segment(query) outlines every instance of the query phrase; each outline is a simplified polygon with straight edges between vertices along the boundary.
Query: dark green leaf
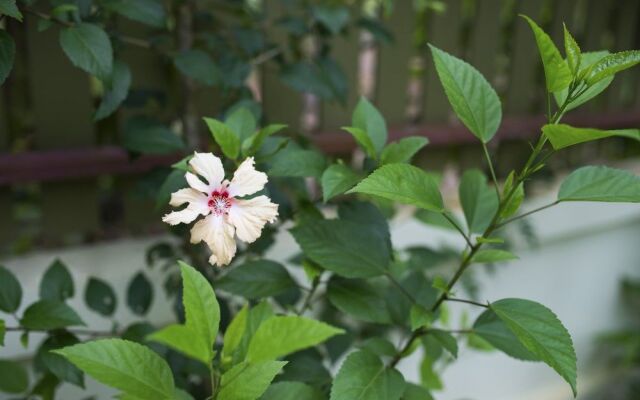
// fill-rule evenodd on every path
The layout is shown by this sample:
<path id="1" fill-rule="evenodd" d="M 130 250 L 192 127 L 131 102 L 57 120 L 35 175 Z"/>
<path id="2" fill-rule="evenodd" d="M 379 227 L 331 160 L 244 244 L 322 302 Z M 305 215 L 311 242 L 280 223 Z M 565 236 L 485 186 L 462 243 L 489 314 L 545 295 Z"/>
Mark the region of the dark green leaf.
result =
<path id="1" fill-rule="evenodd" d="M 65 357 L 83 371 L 98 381 L 133 396 L 143 399 L 173 399 L 175 390 L 173 377 L 169 366 L 159 355 L 143 345 L 119 339 L 104 339 L 83 343 L 54 351 Z"/>
<path id="2" fill-rule="evenodd" d="M 62 328 L 69 326 L 86 325 L 75 311 L 63 302 L 50 300 L 41 300 L 32 304 L 26 309 L 20 322 L 23 327 L 32 330 L 50 330 Z"/>
<path id="3" fill-rule="evenodd" d="M 16 394 L 25 392 L 28 388 L 29 382 L 29 377 L 25 368 L 20 364 L 16 362 L 7 360 L 0 360 L 0 379 L 0 392 Z"/>
<path id="4" fill-rule="evenodd" d="M 472 133 L 484 143 L 489 142 L 495 134 L 500 124 L 502 116 L 501 103 L 495 91 L 481 73 L 466 62 L 430 45 L 437 73 L 452 107 L 459 118 Z"/>
<path id="5" fill-rule="evenodd" d="M 172 153 L 183 149 L 184 145 L 179 137 L 167 127 L 160 123 L 147 117 L 141 116 L 137 116 L 128 120 L 125 126 L 123 141 L 123 145 L 127 150 L 144 154 L 163 154 Z"/>
<path id="6" fill-rule="evenodd" d="M 443 211 L 444 208 L 441 195 L 436 180 L 430 175 L 424 171 L 416 167 L 406 164 L 388 164 L 380 168 L 375 171 L 347 193 L 363 193 L 382 197 L 391 200 L 406 204 L 414 205 L 428 210 L 437 211 Z"/>
<path id="7" fill-rule="evenodd" d="M 327 289 L 327 295 L 330 302 L 337 308 L 344 313 L 348 314 L 361 321 L 379 323 L 390 323 L 391 319 L 384 298 L 380 296 L 380 290 L 378 290 L 363 280 L 353 279 L 346 279 L 335 276 L 330 279 Z"/>
<path id="8" fill-rule="evenodd" d="M 359 177 L 357 173 L 347 166 L 341 163 L 330 165 L 323 173 L 321 179 L 321 183 L 323 194 L 323 201 L 326 202 L 337 195 L 342 194 L 354 186 L 359 181 Z"/>
<path id="9" fill-rule="evenodd" d="M 388 135 L 386 123 L 383 117 L 374 105 L 369 102 L 366 98 L 361 97 L 352 115 L 352 126 L 365 132 L 371 140 L 376 153 L 380 153 L 386 144 Z"/>
<path id="10" fill-rule="evenodd" d="M 5 321 L 2 319 L 0 319 L 0 346 L 4 346 L 5 340 L 6 328 Z"/>
<path id="11" fill-rule="evenodd" d="M 0 265 L 0 310 L 1 310 L 7 313 L 14 313 L 20 305 L 22 297 L 22 289 L 19 282 L 11 271 Z"/>
<path id="12" fill-rule="evenodd" d="M 266 297 L 275 296 L 293 288 L 297 287 L 296 283 L 292 278 L 284 266 L 279 263 L 268 260 L 262 259 L 260 260 L 250 261 L 233 269 L 217 282 L 217 288 L 250 299 L 256 299 Z"/>
<path id="13" fill-rule="evenodd" d="M 40 283 L 39 293 L 41 299 L 46 300 L 63 301 L 74 296 L 74 286 L 73 279 L 67 268 L 60 260 L 56 259 L 45 272 Z"/>
<path id="14" fill-rule="evenodd" d="M 116 59 L 113 66 L 112 76 L 111 76 L 101 102 L 94 116 L 94 120 L 98 121 L 103 119 L 114 113 L 126 98 L 128 94 L 132 79 L 130 70 L 127 64 Z"/>
<path id="15" fill-rule="evenodd" d="M 443 348 L 447 350 L 455 359 L 458 355 L 458 346 L 456 338 L 449 333 L 442 330 L 434 329 L 430 330 L 428 334 L 433 336 L 433 338 L 441 344 Z"/>
<path id="16" fill-rule="evenodd" d="M 403 138 L 395 142 L 391 143 L 386 146 L 381 153 L 380 162 L 382 164 L 401 163 L 410 162 L 413 156 L 425 146 L 429 143 L 427 137 L 415 136 Z"/>
<path id="17" fill-rule="evenodd" d="M 65 331 L 61 331 L 52 335 L 45 340 L 37 351 L 35 362 L 36 366 L 40 363 L 51 373 L 57 377 L 61 381 L 68 382 L 80 387 L 84 388 L 84 374 L 74 365 L 62 356 L 51 351 L 60 348 L 77 344 L 79 341 L 75 336 Z"/>
<path id="18" fill-rule="evenodd" d="M 318 5 L 312 8 L 312 13 L 315 19 L 319 21 L 324 26 L 334 35 L 340 32 L 347 24 L 350 16 L 348 8 L 343 6 L 329 5 Z"/>
<path id="19" fill-rule="evenodd" d="M 15 55 L 15 44 L 11 36 L 4 30 L 0 30 L 0 84 L 1 86 L 9 75 L 13 67 Z"/>
<path id="20" fill-rule="evenodd" d="M 640 178 L 632 173 L 627 171 L 601 166 L 589 166 L 580 168 L 569 175 L 563 182 L 560 188 L 558 196 L 558 201 L 585 201 L 608 202 L 640 202 Z"/>
<path id="21" fill-rule="evenodd" d="M 215 141 L 220 147 L 225 156 L 232 159 L 236 159 L 238 157 L 240 149 L 240 140 L 239 136 L 223 123 L 215 119 L 205 117 L 204 120 L 208 127 Z"/>
<path id="22" fill-rule="evenodd" d="M 401 374 L 396 370 L 392 368 L 387 368 L 377 356 L 365 351 L 359 351 L 350 354 L 344 362 L 336 376 L 332 386 L 330 400 L 376 399 L 395 400 L 400 399 L 405 389 L 405 382 Z"/>
<path id="23" fill-rule="evenodd" d="M 80 23 L 63 29 L 60 33 L 60 44 L 65 53 L 74 65 L 102 79 L 107 79 L 112 75 L 113 61 L 113 51 L 109 37 L 103 29 L 96 25 L 88 23 Z"/>
<path id="24" fill-rule="evenodd" d="M 557 150 L 577 144 L 605 138 L 612 137 L 623 137 L 635 140 L 640 142 L 640 130 L 636 129 L 604 130 L 589 128 L 579 128 L 564 124 L 548 124 L 543 126 L 542 131 L 549 140 L 554 148 Z"/>
<path id="25" fill-rule="evenodd" d="M 115 293 L 111 286 L 106 282 L 100 279 L 91 277 L 86 287 L 84 296 L 85 302 L 90 309 L 97 312 L 106 317 L 113 315 L 117 305 L 117 301 Z"/>
<path id="26" fill-rule="evenodd" d="M 16 0 L 0 0 L 0 15 L 6 15 L 15 19 L 22 23 L 23 17 L 16 4 Z"/>
<path id="27" fill-rule="evenodd" d="M 433 398 L 428 390 L 422 386 L 411 383 L 406 383 L 405 390 L 401 398 L 403 400 L 433 400 Z"/>
<path id="28" fill-rule="evenodd" d="M 468 226 L 471 232 L 477 233 L 481 233 L 485 231 L 494 217 L 498 209 L 499 200 L 495 189 L 487 184 L 487 180 L 484 174 L 478 170 L 468 170 L 463 174 L 459 189 L 459 194 L 460 200 Z"/>
<path id="29" fill-rule="evenodd" d="M 242 145 L 243 154 L 250 156 L 255 154 L 259 150 L 266 139 L 270 136 L 288 127 L 287 125 L 281 124 L 271 124 L 261 129 L 246 139 L 244 141 Z"/>
<path id="30" fill-rule="evenodd" d="M 218 83 L 221 77 L 218 68 L 209 54 L 204 51 L 196 49 L 192 49 L 190 50 L 185 50 L 173 56 L 174 64 L 179 71 L 186 76 L 196 81 L 205 85 L 212 86 Z"/>
<path id="31" fill-rule="evenodd" d="M 271 382 L 287 362 L 281 361 L 261 361 L 263 362 L 251 363 L 244 362 L 235 366 L 222 375 L 220 391 L 217 396 L 217 400 L 254 400 L 259 398 L 267 389 Z"/>
<path id="32" fill-rule="evenodd" d="M 153 287 L 142 271 L 135 275 L 135 276 L 130 283 L 127 290 L 127 296 L 126 298 L 128 307 L 134 314 L 142 316 L 146 314 L 150 307 L 153 299 Z"/>
<path id="33" fill-rule="evenodd" d="M 323 394 L 318 389 L 300 382 L 278 382 L 271 385 L 262 396 L 259 400 L 324 400 L 325 398 Z"/>
<path id="34" fill-rule="evenodd" d="M 240 106 L 231 111 L 225 120 L 225 124 L 235 133 L 239 136 L 241 141 L 243 141 L 250 137 L 255 133 L 256 127 L 256 117 L 249 109 L 244 106 Z"/>
<path id="35" fill-rule="evenodd" d="M 531 353 L 518 339 L 506 325 L 491 309 L 487 309 L 478 317 L 473 326 L 473 332 L 485 340 L 494 347 L 499 350 L 510 356 L 520 360 L 533 361 L 539 361 L 539 358 Z"/>
<path id="36" fill-rule="evenodd" d="M 340 220 L 320 220 L 307 223 L 292 229 L 291 233 L 304 252 L 306 256 L 321 266 L 347 278 L 361 278 L 382 275 L 385 271 L 390 261 L 391 256 L 387 238 L 377 230 L 372 230 L 369 225 Z"/>
<path id="37" fill-rule="evenodd" d="M 269 175 L 283 177 L 313 177 L 320 178 L 326 166 L 326 161 L 324 156 L 320 153 L 314 150 L 290 149 L 285 149 L 277 154 L 273 159 L 271 167 L 269 171 Z"/>
<path id="38" fill-rule="evenodd" d="M 165 26 L 166 20 L 165 11 L 162 2 L 155 0 L 138 0 L 134 1 L 122 0 L 109 0 L 104 3 L 104 7 L 132 20 L 146 24 L 154 27 L 161 28 Z"/>

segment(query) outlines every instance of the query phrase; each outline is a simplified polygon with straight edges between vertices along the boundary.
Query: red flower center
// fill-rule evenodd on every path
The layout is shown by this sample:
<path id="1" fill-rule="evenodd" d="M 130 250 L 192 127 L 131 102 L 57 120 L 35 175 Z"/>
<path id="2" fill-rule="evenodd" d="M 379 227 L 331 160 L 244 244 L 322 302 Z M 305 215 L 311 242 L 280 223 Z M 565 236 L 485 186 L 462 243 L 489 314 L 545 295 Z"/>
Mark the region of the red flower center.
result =
<path id="1" fill-rule="evenodd" d="M 232 198 L 230 198 L 227 191 L 218 192 L 220 191 L 213 191 L 210 196 L 208 201 L 208 205 L 211 210 L 213 214 L 220 215 L 227 214 L 230 207 L 232 203 Z"/>

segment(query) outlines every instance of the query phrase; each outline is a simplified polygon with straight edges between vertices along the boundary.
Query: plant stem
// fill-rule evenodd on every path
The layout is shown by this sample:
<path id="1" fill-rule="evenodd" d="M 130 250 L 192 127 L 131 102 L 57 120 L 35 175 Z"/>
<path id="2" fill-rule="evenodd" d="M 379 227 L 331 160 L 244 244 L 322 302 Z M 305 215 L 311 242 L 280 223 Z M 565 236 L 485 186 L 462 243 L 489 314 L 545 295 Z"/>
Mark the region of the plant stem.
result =
<path id="1" fill-rule="evenodd" d="M 484 153 L 486 159 L 490 170 L 491 175 L 494 185 L 498 198 L 499 200 L 501 196 L 501 195 L 495 171 L 486 143 L 482 142 L 482 146 Z"/>
<path id="2" fill-rule="evenodd" d="M 455 221 L 455 220 L 448 215 L 446 211 L 441 213 L 446 220 L 461 234 L 469 246 L 472 247 L 473 245 L 469 237 L 463 230 Z"/>
<path id="3" fill-rule="evenodd" d="M 302 315 L 309 307 L 311 303 L 312 298 L 320 283 L 320 275 L 313 280 L 312 285 L 305 298 L 300 308 L 296 311 L 296 315 Z"/>
<path id="4" fill-rule="evenodd" d="M 538 212 L 549 208 L 559 204 L 559 201 L 555 201 L 555 202 L 542 206 L 524 213 L 514 217 L 506 220 L 500 223 L 496 226 L 496 230 L 501 228 L 508 224 L 520 219 L 521 219 Z"/>
<path id="5" fill-rule="evenodd" d="M 105 331 L 100 331 L 80 329 L 65 329 L 70 333 L 77 335 L 87 335 L 93 337 L 113 337 L 120 336 L 119 332 Z M 6 327 L 5 330 L 7 332 L 37 332 L 46 333 L 50 330 L 38 329 L 29 329 L 22 327 Z"/>
<path id="6" fill-rule="evenodd" d="M 485 304 L 478 302 L 472 300 L 455 298 L 454 298 L 449 297 L 445 298 L 445 301 L 457 302 L 469 304 L 484 308 L 490 307 L 486 304 Z"/>

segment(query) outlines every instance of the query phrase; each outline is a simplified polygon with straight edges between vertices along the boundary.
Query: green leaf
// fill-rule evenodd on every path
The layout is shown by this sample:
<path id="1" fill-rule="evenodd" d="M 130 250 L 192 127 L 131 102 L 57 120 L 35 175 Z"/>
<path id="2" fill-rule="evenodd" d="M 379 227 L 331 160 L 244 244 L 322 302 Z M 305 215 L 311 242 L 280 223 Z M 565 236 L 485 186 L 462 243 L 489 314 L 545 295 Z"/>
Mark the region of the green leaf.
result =
<path id="1" fill-rule="evenodd" d="M 363 193 L 381 197 L 402 203 L 412 205 L 429 210 L 441 212 L 444 208 L 437 181 L 430 175 L 424 171 L 411 165 L 405 164 L 387 164 L 376 170 L 347 193 Z"/>
<path id="2" fill-rule="evenodd" d="M 506 202 L 500 214 L 500 218 L 504 219 L 508 218 L 516 213 L 520 207 L 524 199 L 525 195 L 524 188 L 524 184 L 521 182 L 515 189 L 515 190 L 511 196 Z M 514 181 L 515 177 L 515 173 L 513 170 L 508 176 L 504 183 L 503 190 L 503 196 L 505 200 L 513 188 Z"/>
<path id="3" fill-rule="evenodd" d="M 563 22 L 565 54 L 566 52 L 567 63 L 573 75 L 575 76 L 579 70 L 581 62 L 581 50 L 579 46 L 574 38 L 569 31 Z"/>
<path id="4" fill-rule="evenodd" d="M 396 347 L 388 340 L 384 338 L 380 337 L 373 337 L 364 341 L 360 344 L 357 347 L 379 356 L 387 356 L 392 357 L 396 355 L 397 351 Z"/>
<path id="5" fill-rule="evenodd" d="M 313 177 L 320 178 L 326 166 L 326 161 L 324 156 L 317 151 L 313 150 L 291 149 L 285 149 L 277 154 L 273 159 L 271 167 L 269 170 L 269 176 L 286 177 Z"/>
<path id="6" fill-rule="evenodd" d="M 455 359 L 458 355 L 458 346 L 456 338 L 449 333 L 442 330 L 434 329 L 428 331 L 428 334 L 432 336 L 437 342 L 441 344 L 443 348 L 447 350 Z"/>
<path id="7" fill-rule="evenodd" d="M 518 339 L 502 320 L 497 316 L 493 310 L 487 309 L 475 320 L 472 331 L 497 349 L 514 358 L 527 361 L 540 361 L 538 357 L 531 353 Z"/>
<path id="8" fill-rule="evenodd" d="M 147 313 L 151 305 L 153 298 L 153 287 L 143 272 L 138 272 L 131 281 L 128 287 L 126 299 L 128 307 L 134 314 L 142 316 Z"/>
<path id="9" fill-rule="evenodd" d="M 296 381 L 286 382 L 283 381 L 272 384 L 260 398 L 260 400 L 324 400 L 325 398 L 322 392 L 315 388 L 301 382 L 294 382 Z"/>
<path id="10" fill-rule="evenodd" d="M 45 272 L 40 283 L 39 292 L 41 299 L 46 300 L 63 301 L 74 296 L 74 286 L 73 279 L 67 268 L 60 260 L 56 259 Z"/>
<path id="11" fill-rule="evenodd" d="M 130 70 L 127 64 L 116 59 L 113 66 L 112 74 L 108 82 L 108 87 L 94 116 L 95 121 L 101 120 L 109 116 L 114 113 L 126 98 L 128 94 L 132 79 Z"/>
<path id="12" fill-rule="evenodd" d="M 426 137 L 418 136 L 411 136 L 400 139 L 396 142 L 391 143 L 386 146 L 381 153 L 380 162 L 382 165 L 396 163 L 406 163 L 410 162 L 413 156 L 429 143 L 429 141 Z"/>
<path id="13" fill-rule="evenodd" d="M 0 392 L 16 394 L 23 393 L 28 389 L 29 383 L 29 377 L 26 369 L 20 364 L 16 362 L 7 360 L 0 360 L 0 379 Z"/>
<path id="14" fill-rule="evenodd" d="M 551 39 L 533 20 L 526 16 L 521 15 L 529 24 L 533 32 L 542 61 L 545 74 L 547 91 L 551 93 L 564 89 L 569 86 L 572 80 L 572 75 L 568 65 L 562 57 L 559 51 Z"/>
<path id="15" fill-rule="evenodd" d="M 410 311 L 410 322 L 411 330 L 414 331 L 422 327 L 426 327 L 432 322 L 434 318 L 433 313 L 426 308 L 421 305 L 417 304 L 412 304 Z"/>
<path id="16" fill-rule="evenodd" d="M 22 298 L 22 289 L 19 282 L 16 278 L 14 274 L 3 266 L 0 265 L 0 310 L 9 313 L 14 313 L 20 305 Z"/>
<path id="17" fill-rule="evenodd" d="M 5 342 L 6 327 L 5 322 L 3 319 L 0 319 L 0 346 L 4 346 Z"/>
<path id="18" fill-rule="evenodd" d="M 403 400 L 433 400 L 433 398 L 428 390 L 422 386 L 411 383 L 406 383 L 405 390 L 401 398 Z"/>
<path id="19" fill-rule="evenodd" d="M 115 311 L 117 304 L 117 299 L 114 291 L 108 283 L 100 279 L 91 277 L 86 287 L 84 295 L 85 302 L 90 309 L 106 317 L 112 316 Z"/>
<path id="20" fill-rule="evenodd" d="M 6 15 L 19 21 L 22 23 L 23 17 L 16 4 L 16 0 L 0 0 L 0 15 Z"/>
<path id="21" fill-rule="evenodd" d="M 51 351 L 60 348 L 77 344 L 80 340 L 71 333 L 64 331 L 59 331 L 51 334 L 41 345 L 37 350 L 36 357 L 34 361 L 36 369 L 43 368 L 48 371 L 61 381 L 71 383 L 82 388 L 85 387 L 83 372 L 61 355 L 57 354 Z"/>
<path id="22" fill-rule="evenodd" d="M 124 130 L 123 145 L 127 150 L 144 154 L 164 154 L 176 152 L 184 149 L 184 144 L 178 136 L 168 128 L 162 124 L 150 118 L 142 116 L 137 116 L 128 120 Z"/>
<path id="23" fill-rule="evenodd" d="M 345 192 L 350 189 L 358 183 L 359 177 L 357 173 L 347 166 L 341 163 L 330 165 L 323 173 L 321 179 L 321 183 L 323 194 L 323 200 L 325 203 L 332 198 Z"/>
<path id="24" fill-rule="evenodd" d="M 173 324 L 162 328 L 162 329 L 147 336 L 146 340 L 157 342 L 184 354 L 187 356 L 200 361 L 208 367 L 211 361 L 212 355 L 210 348 L 201 336 L 190 327 L 185 325 Z"/>
<path id="25" fill-rule="evenodd" d="M 242 106 L 233 110 L 227 117 L 225 120 L 225 124 L 234 132 L 239 136 L 241 141 L 243 141 L 253 135 L 256 129 L 256 118 L 252 112 L 246 107 Z"/>
<path id="26" fill-rule="evenodd" d="M 624 137 L 640 141 L 640 129 L 603 130 L 590 128 L 579 128 L 564 124 L 548 124 L 543 126 L 542 131 L 549 140 L 554 148 L 557 150 L 577 144 L 605 138 L 612 137 Z"/>
<path id="27" fill-rule="evenodd" d="M 353 136 L 360 147 L 364 150 L 366 155 L 374 159 L 377 159 L 377 153 L 376 149 L 372 140 L 367 133 L 367 132 L 362 129 L 353 127 L 343 127 L 342 129 L 348 132 Z"/>
<path id="28" fill-rule="evenodd" d="M 503 299 L 491 304 L 491 308 L 525 347 L 542 361 L 549 365 L 569 383 L 575 396 L 577 395 L 576 388 L 576 356 L 571 338 L 566 329 L 551 310 L 540 304 L 529 300 L 519 299 Z"/>
<path id="29" fill-rule="evenodd" d="M 312 14 L 316 20 L 320 22 L 324 26 L 334 35 L 340 32 L 347 24 L 350 16 L 348 8 L 334 5 L 317 5 L 312 8 Z"/>
<path id="30" fill-rule="evenodd" d="M 221 74 L 213 60 L 209 54 L 202 50 L 194 49 L 189 50 L 184 50 L 173 56 L 173 61 L 176 68 L 184 75 L 202 84 L 209 86 L 217 85 L 221 78 Z"/>
<path id="31" fill-rule="evenodd" d="M 168 364 L 156 353 L 143 345 L 119 339 L 104 339 L 83 343 L 54 351 L 65 357 L 83 371 L 99 382 L 122 391 L 130 395 L 143 399 L 173 399 L 175 390 L 173 376 Z"/>
<path id="32" fill-rule="evenodd" d="M 344 277 L 351 278 L 362 278 L 383 275 L 391 259 L 391 254 L 386 236 L 377 230 L 371 229 L 371 225 L 342 220 L 321 220 L 307 223 L 294 228 L 290 231 L 306 256 L 324 268 L 332 271 Z"/>
<path id="33" fill-rule="evenodd" d="M 215 119 L 205 117 L 204 120 L 208 127 L 211 134 L 215 141 L 220 147 L 225 156 L 231 159 L 235 159 L 238 157 L 240 149 L 240 141 L 239 136 L 223 123 Z"/>
<path id="34" fill-rule="evenodd" d="M 315 346 L 336 335 L 344 333 L 344 331 L 321 322 L 306 318 L 297 316 L 276 316 L 268 319 L 260 325 L 250 342 L 247 354 L 247 360 L 251 362 L 256 362 L 269 360 L 273 360 L 286 355 L 306 348 Z"/>
<path id="35" fill-rule="evenodd" d="M 610 76 L 592 85 L 583 93 L 573 100 L 566 106 L 565 111 L 566 112 L 576 108 L 595 97 L 606 89 L 610 85 L 614 78 L 614 76 Z M 586 52 L 581 54 L 580 71 L 576 74 L 579 76 L 586 73 L 593 64 L 610 53 L 607 51 L 599 51 L 595 52 Z M 568 87 L 559 91 L 553 93 L 559 107 L 564 103 L 568 94 Z"/>
<path id="36" fill-rule="evenodd" d="M 287 362 L 281 361 L 261 361 L 263 362 L 250 363 L 244 362 L 237 365 L 222 375 L 221 382 L 221 387 L 217 397 L 218 400 L 254 400 L 259 398 L 267 389 L 271 382 Z"/>
<path id="37" fill-rule="evenodd" d="M 231 356 L 241 343 L 244 334 L 247 327 L 249 310 L 248 305 L 245 305 L 236 315 L 231 322 L 224 333 L 222 353 L 222 361 L 226 362 L 227 357 Z"/>
<path id="38" fill-rule="evenodd" d="M 23 327 L 32 330 L 49 330 L 58 329 L 70 326 L 85 325 L 85 324 L 75 311 L 63 302 L 51 300 L 41 300 L 32 304 L 26 309 L 20 322 Z"/>
<path id="39" fill-rule="evenodd" d="M 220 320 L 220 308 L 213 289 L 208 281 L 202 274 L 192 267 L 180 261 L 179 262 L 183 283 L 183 305 L 185 310 L 186 320 L 186 325 L 189 329 L 193 330 L 206 346 L 205 352 L 209 361 L 213 358 L 213 346 L 218 332 Z"/>
<path id="40" fill-rule="evenodd" d="M 77 67 L 82 69 L 89 73 L 102 79 L 106 79 L 111 76 L 113 65 L 113 51 L 109 37 L 103 29 L 96 25 L 88 23 L 80 23 L 63 29 L 60 33 L 60 44 L 63 50 L 72 63 Z"/>
<path id="41" fill-rule="evenodd" d="M 140 22 L 154 27 L 161 28 L 165 26 L 166 22 L 166 15 L 162 3 L 156 0 L 138 0 L 134 1 L 122 0 L 109 0 L 104 3 L 104 7 L 134 21 Z"/>
<path id="42" fill-rule="evenodd" d="M 472 259 L 472 263 L 488 263 L 503 262 L 518 259 L 518 257 L 509 251 L 497 249 L 484 249 L 477 252 Z"/>
<path id="43" fill-rule="evenodd" d="M 376 154 L 381 152 L 385 145 L 386 144 L 388 135 L 386 123 L 383 117 L 373 104 L 371 104 L 366 98 L 361 97 L 353 112 L 352 119 L 352 126 L 365 132 L 370 139 Z"/>
<path id="44" fill-rule="evenodd" d="M 392 368 L 387 368 L 378 357 L 366 351 L 359 351 L 350 354 L 344 362 L 336 376 L 331 389 L 330 400 L 351 400 L 355 399 L 398 400 L 400 399 L 405 389 L 405 381 L 401 374 L 396 370 Z"/>
<path id="45" fill-rule="evenodd" d="M 248 156 L 253 155 L 259 150 L 266 139 L 272 135 L 288 127 L 287 125 L 281 124 L 271 124 L 261 129 L 249 137 L 245 139 L 242 145 L 243 154 Z"/>
<path id="46" fill-rule="evenodd" d="M 0 30 L 0 84 L 1 86 L 9 75 L 13 67 L 15 55 L 15 43 L 11 36 L 4 30 Z"/>
<path id="47" fill-rule="evenodd" d="M 478 233 L 484 232 L 490 224 L 498 209 L 499 204 L 499 200 L 495 189 L 487 184 L 487 179 L 483 173 L 478 170 L 468 170 L 463 174 L 459 188 L 459 194 L 460 200 L 468 226 L 471 232 Z"/>
<path id="48" fill-rule="evenodd" d="M 385 299 L 381 297 L 378 290 L 363 280 L 353 279 L 346 279 L 335 276 L 329 281 L 327 289 L 327 295 L 330 302 L 337 308 L 344 313 L 348 314 L 361 321 L 376 323 L 390 323 L 391 319 L 386 304 Z"/>
<path id="49" fill-rule="evenodd" d="M 624 70 L 632 67 L 640 63 L 640 50 L 632 50 L 628 51 L 624 51 L 608 55 L 593 64 L 587 77 L 587 84 L 592 85 L 604 79 Z"/>
<path id="50" fill-rule="evenodd" d="M 250 299 L 257 299 L 265 297 L 275 296 L 298 286 L 282 264 L 272 261 L 264 259 L 257 260 L 250 261 L 231 270 L 217 282 L 217 288 Z"/>
<path id="51" fill-rule="evenodd" d="M 432 53 L 437 73 L 450 103 L 456 114 L 468 129 L 479 139 L 484 143 L 489 142 L 495 134 L 500 124 L 502 117 L 501 103 L 495 91 L 481 73 L 471 65 L 429 44 Z"/>
<path id="52" fill-rule="evenodd" d="M 640 202 L 640 178 L 632 173 L 627 171 L 601 166 L 587 166 L 579 169 L 570 174 L 563 182 L 560 188 L 558 196 L 558 201 L 585 201 L 608 202 Z"/>
<path id="53" fill-rule="evenodd" d="M 240 343 L 232 355 L 234 364 L 243 361 L 245 358 L 251 341 L 256 331 L 265 321 L 274 316 L 273 310 L 267 301 L 263 300 L 255 306 L 249 309 L 245 328 Z"/>

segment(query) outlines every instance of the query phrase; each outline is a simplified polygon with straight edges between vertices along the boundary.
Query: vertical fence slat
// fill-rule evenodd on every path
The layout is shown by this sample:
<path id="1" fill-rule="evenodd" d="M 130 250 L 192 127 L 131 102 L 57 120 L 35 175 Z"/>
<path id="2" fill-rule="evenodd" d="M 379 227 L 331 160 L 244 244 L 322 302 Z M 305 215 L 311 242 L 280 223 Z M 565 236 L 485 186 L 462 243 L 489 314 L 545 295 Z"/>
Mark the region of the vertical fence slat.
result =
<path id="1" fill-rule="evenodd" d="M 495 81 L 496 66 L 498 50 L 501 42 L 500 32 L 501 24 L 500 18 L 502 7 L 502 0 L 482 0 L 478 5 L 478 10 L 474 22 L 473 32 L 471 34 L 470 47 L 467 52 L 470 63 L 476 68 L 492 83 Z"/>
<path id="2" fill-rule="evenodd" d="M 617 14 L 615 22 L 615 49 L 611 50 L 620 51 L 637 48 L 640 43 L 635 42 L 636 38 L 636 31 L 640 23 L 640 1 L 636 0 L 618 0 L 617 7 Z M 633 69 L 617 75 L 611 85 L 606 92 L 608 107 L 614 109 L 621 109 L 631 104 L 637 91 L 635 82 L 639 82 L 640 73 L 637 68 Z"/>

